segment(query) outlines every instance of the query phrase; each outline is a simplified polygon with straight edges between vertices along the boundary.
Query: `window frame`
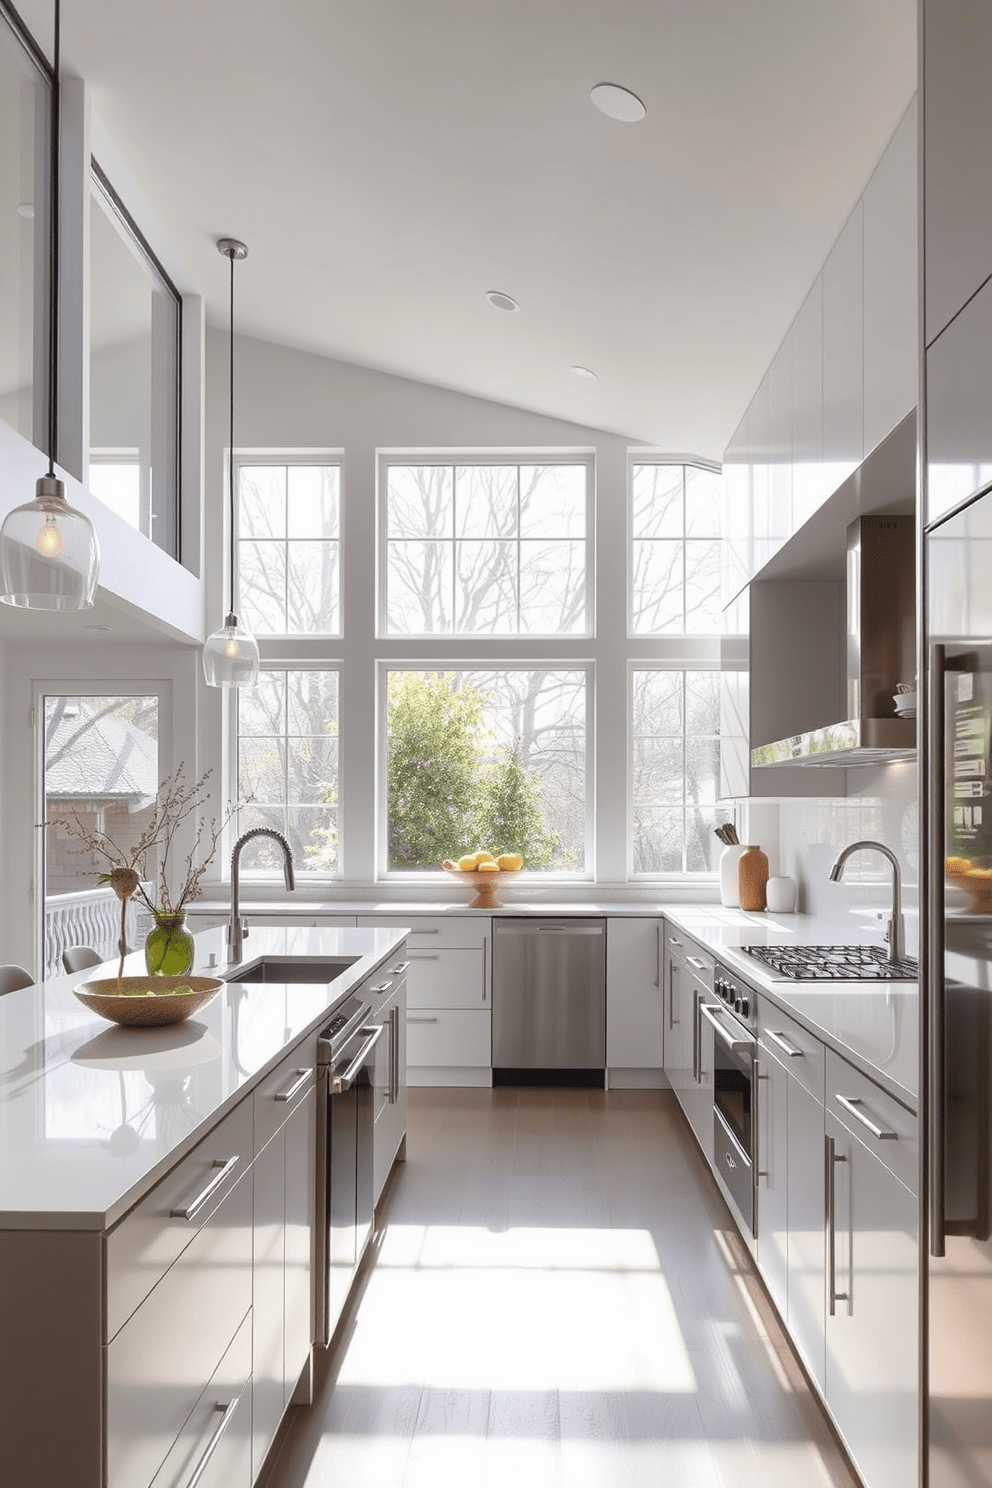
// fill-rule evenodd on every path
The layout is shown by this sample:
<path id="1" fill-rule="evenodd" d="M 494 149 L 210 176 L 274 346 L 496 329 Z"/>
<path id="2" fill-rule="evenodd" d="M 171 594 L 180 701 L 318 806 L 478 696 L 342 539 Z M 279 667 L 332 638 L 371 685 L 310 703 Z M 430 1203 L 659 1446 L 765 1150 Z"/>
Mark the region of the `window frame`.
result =
<path id="1" fill-rule="evenodd" d="M 687 543 L 700 540 L 688 536 L 685 508 L 685 471 L 690 468 L 702 470 L 717 476 L 723 475 L 721 463 L 688 456 L 655 455 L 645 450 L 631 450 L 628 455 L 626 506 L 626 631 L 628 643 L 647 642 L 660 645 L 683 645 L 687 639 L 704 639 L 721 633 L 719 629 L 712 632 L 685 629 L 686 609 L 686 565 Z M 682 629 L 662 632 L 638 631 L 634 628 L 635 545 L 637 541 L 682 542 Z M 634 468 L 642 466 L 679 467 L 682 471 L 683 520 L 680 536 L 666 539 L 638 539 L 634 532 Z M 722 530 L 720 536 L 710 541 L 724 541 Z"/>
<path id="2" fill-rule="evenodd" d="M 345 451 L 341 448 L 318 449 L 314 448 L 278 450 L 270 447 L 259 449 L 236 447 L 234 453 L 235 500 L 233 505 L 235 516 L 234 546 L 238 577 L 237 591 L 239 608 L 243 600 L 240 578 L 241 570 L 241 543 L 254 540 L 281 542 L 285 551 L 291 539 L 255 539 L 242 537 L 240 529 L 241 493 L 241 469 L 248 466 L 289 467 L 311 467 L 332 466 L 338 469 L 338 536 L 335 540 L 338 546 L 338 603 L 339 631 L 290 631 L 257 633 L 256 637 L 263 652 L 267 642 L 283 646 L 302 642 L 331 642 L 338 646 L 344 642 L 346 605 L 345 550 L 345 532 L 346 472 Z M 298 541 L 331 541 L 331 539 L 298 539 Z"/>
<path id="3" fill-rule="evenodd" d="M 566 448 L 509 446 L 505 448 L 426 448 L 421 450 L 381 448 L 376 451 L 376 551 L 375 642 L 477 645 L 488 638 L 484 633 L 439 632 L 393 633 L 388 629 L 388 471 L 391 466 L 443 466 L 454 467 L 503 465 L 510 466 L 545 465 L 580 466 L 586 470 L 585 533 L 585 568 L 586 628 L 564 637 L 571 642 L 590 642 L 596 638 L 596 449 L 583 446 Z M 555 634 L 517 631 L 493 637 L 505 644 L 529 644 L 546 647 Z M 457 538 L 451 537 L 452 550 L 456 551 Z"/>
<path id="4" fill-rule="evenodd" d="M 584 867 L 580 870 L 539 870 L 541 883 L 576 884 L 594 882 L 596 836 L 595 831 L 596 773 L 595 723 L 596 665 L 595 660 L 561 657 L 523 656 L 507 660 L 476 656 L 453 657 L 449 655 L 426 659 L 406 656 L 380 657 L 376 660 L 375 723 L 375 829 L 376 837 L 375 882 L 420 884 L 437 882 L 443 871 L 440 865 L 434 870 L 403 870 L 390 868 L 388 841 L 388 677 L 393 671 L 443 672 L 551 670 L 581 672 L 585 679 L 584 713 L 585 735 L 585 800 Z"/>

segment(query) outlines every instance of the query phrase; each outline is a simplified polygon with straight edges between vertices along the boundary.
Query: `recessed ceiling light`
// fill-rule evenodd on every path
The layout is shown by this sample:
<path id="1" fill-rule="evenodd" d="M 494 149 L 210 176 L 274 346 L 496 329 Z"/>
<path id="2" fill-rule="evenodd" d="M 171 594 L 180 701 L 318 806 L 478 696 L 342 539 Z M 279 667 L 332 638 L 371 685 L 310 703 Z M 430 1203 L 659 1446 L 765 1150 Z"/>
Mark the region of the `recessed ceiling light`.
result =
<path id="1" fill-rule="evenodd" d="M 33 220 L 35 215 L 33 203 L 25 202 L 17 205 L 16 210 L 16 214 L 20 217 L 26 220 Z"/>
<path id="2" fill-rule="evenodd" d="M 570 369 L 571 374 L 577 378 L 588 380 L 597 380 L 597 374 L 593 371 L 581 365 L 573 365 Z"/>
<path id="3" fill-rule="evenodd" d="M 493 290 L 486 293 L 486 299 L 493 307 L 506 312 L 514 312 L 519 310 L 519 304 L 510 296 L 502 292 Z"/>
<path id="4" fill-rule="evenodd" d="M 645 105 L 634 93 L 618 85 L 610 83 L 602 83 L 593 87 L 590 95 L 592 102 L 604 115 L 621 122 L 638 122 L 644 119 L 646 115 Z"/>
<path id="5" fill-rule="evenodd" d="M 84 627 L 88 632 L 99 633 L 111 633 L 111 627 L 105 625 L 93 624 L 89 624 Z"/>

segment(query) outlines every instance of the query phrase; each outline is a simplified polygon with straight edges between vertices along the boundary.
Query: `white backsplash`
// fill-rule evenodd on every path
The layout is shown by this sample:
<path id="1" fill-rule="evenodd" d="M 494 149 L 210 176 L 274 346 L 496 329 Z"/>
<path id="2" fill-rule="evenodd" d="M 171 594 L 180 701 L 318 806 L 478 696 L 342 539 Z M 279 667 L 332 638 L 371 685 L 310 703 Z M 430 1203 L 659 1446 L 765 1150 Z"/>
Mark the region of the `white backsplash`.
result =
<path id="1" fill-rule="evenodd" d="M 842 882 L 831 883 L 828 872 L 840 849 L 854 841 L 868 838 L 883 843 L 897 855 L 902 873 L 907 952 L 915 956 L 918 944 L 918 800 L 916 764 L 908 762 L 848 771 L 848 797 L 783 801 L 779 805 L 778 871 L 795 879 L 798 889 L 798 909 L 837 922 L 839 937 L 854 927 L 878 926 L 879 938 L 885 925 L 875 917 L 880 913 L 887 919 L 891 903 L 891 869 L 878 853 L 860 852 L 847 861 Z"/>

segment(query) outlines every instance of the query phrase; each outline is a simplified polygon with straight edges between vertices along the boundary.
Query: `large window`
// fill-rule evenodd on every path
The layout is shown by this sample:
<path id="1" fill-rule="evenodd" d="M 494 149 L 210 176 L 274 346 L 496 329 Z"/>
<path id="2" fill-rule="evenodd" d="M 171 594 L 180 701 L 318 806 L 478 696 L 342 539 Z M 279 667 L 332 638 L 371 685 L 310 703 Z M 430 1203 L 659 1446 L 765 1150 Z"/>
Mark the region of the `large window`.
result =
<path id="1" fill-rule="evenodd" d="M 340 465 L 322 460 L 264 461 L 241 462 L 237 467 L 240 613 L 246 626 L 257 635 L 340 635 Z"/>
<path id="2" fill-rule="evenodd" d="M 179 383 L 181 344 L 181 297 L 96 160 L 91 171 L 90 262 L 90 426 L 89 481 L 91 492 L 174 557 L 179 555 Z"/>
<path id="3" fill-rule="evenodd" d="M 586 871 L 589 810 L 587 756 L 588 675 L 585 669 L 550 666 L 530 669 L 505 668 L 434 671 L 411 668 L 388 671 L 386 685 L 387 784 L 386 859 L 389 870 L 437 871 L 445 859 L 455 859 L 475 849 L 522 853 L 529 869 L 581 874 Z"/>
<path id="4" fill-rule="evenodd" d="M 239 832 L 261 826 L 280 831 L 289 840 L 298 872 L 334 876 L 338 870 L 338 674 L 335 669 L 269 668 L 261 670 L 255 689 L 238 692 L 238 796 L 241 803 L 237 824 Z M 242 860 L 245 871 L 282 872 L 282 854 L 272 839 L 260 838 L 246 846 Z"/>
<path id="5" fill-rule="evenodd" d="M 631 868 L 635 876 L 714 872 L 720 849 L 713 827 L 732 818 L 732 811 L 718 804 L 720 775 L 719 746 L 719 671 L 651 668 L 636 668 L 631 671 Z"/>
<path id="6" fill-rule="evenodd" d="M 632 636 L 656 636 L 694 634 L 719 635 L 721 616 L 721 549 L 720 526 L 722 485 L 721 475 L 704 467 L 656 462 L 633 464 L 631 475 L 631 552 L 629 629 Z"/>
<path id="7" fill-rule="evenodd" d="M 0 418 L 38 445 L 47 447 L 45 366 L 48 286 L 44 269 L 48 254 L 48 159 L 51 99 L 49 66 L 26 33 L 0 10 L 0 266 Z"/>
<path id="8" fill-rule="evenodd" d="M 385 541 L 381 632 L 391 636 L 580 636 L 592 633 L 587 581 L 590 486 L 588 463 L 426 463 L 385 461 L 382 474 Z"/>

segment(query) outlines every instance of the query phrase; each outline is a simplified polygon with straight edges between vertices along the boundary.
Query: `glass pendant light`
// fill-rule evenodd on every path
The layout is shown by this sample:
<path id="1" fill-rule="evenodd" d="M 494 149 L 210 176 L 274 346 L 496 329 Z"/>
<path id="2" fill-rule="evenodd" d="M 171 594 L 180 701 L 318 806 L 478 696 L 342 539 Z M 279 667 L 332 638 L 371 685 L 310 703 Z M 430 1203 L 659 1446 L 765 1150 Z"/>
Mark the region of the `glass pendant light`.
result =
<path id="1" fill-rule="evenodd" d="M 234 437 L 234 264 L 247 256 L 247 247 L 237 240 L 225 238 L 218 241 L 218 251 L 230 260 L 230 396 L 229 419 L 229 467 L 228 474 L 230 509 L 229 524 L 230 607 L 223 627 L 209 636 L 204 645 L 203 656 L 204 677 L 208 685 L 222 687 L 241 687 L 255 685 L 259 666 L 259 647 L 253 636 L 239 625 L 236 613 L 236 590 L 237 586 L 235 528 Z"/>
<path id="2" fill-rule="evenodd" d="M 54 461 L 57 448 L 59 271 L 60 265 L 59 159 L 60 147 L 60 0 L 55 0 L 50 157 L 48 407 L 48 473 L 37 480 L 35 499 L 10 510 L 0 528 L 1 602 L 22 608 L 56 611 L 82 610 L 93 606 L 99 570 L 99 546 L 93 526 L 86 516 L 68 504 L 63 481 L 55 475 Z"/>

